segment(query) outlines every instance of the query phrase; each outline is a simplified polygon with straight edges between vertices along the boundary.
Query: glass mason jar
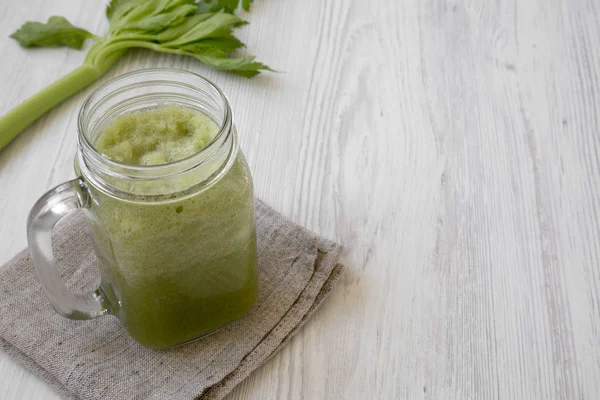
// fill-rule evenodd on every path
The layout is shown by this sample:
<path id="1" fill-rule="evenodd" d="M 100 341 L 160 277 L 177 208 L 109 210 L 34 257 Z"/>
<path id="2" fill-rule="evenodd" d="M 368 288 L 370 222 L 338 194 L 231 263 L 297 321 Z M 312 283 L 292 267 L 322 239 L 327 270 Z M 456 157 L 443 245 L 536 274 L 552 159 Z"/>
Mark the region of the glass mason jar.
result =
<path id="1" fill-rule="evenodd" d="M 148 348 L 163 349 L 190 341 L 216 330 L 238 319 L 250 310 L 257 296 L 256 237 L 252 178 L 243 155 L 240 150 L 229 104 L 221 90 L 209 81 L 195 74 L 174 69 L 151 69 L 130 73 L 105 82 L 85 102 L 78 117 L 78 148 L 75 168 L 79 177 L 56 187 L 40 198 L 31 211 L 27 231 L 30 252 L 40 281 L 51 303 L 59 314 L 72 319 L 88 319 L 107 314 L 116 316 L 135 340 Z M 124 113 L 161 106 L 178 105 L 199 110 L 211 118 L 221 128 L 213 140 L 201 151 L 185 159 L 164 165 L 144 166 L 123 164 L 110 159 L 93 148 L 95 139 L 110 120 Z M 82 296 L 70 293 L 61 279 L 52 253 L 51 230 L 61 218 L 76 209 L 83 209 L 90 228 L 100 270 L 101 285 L 95 292 Z"/>

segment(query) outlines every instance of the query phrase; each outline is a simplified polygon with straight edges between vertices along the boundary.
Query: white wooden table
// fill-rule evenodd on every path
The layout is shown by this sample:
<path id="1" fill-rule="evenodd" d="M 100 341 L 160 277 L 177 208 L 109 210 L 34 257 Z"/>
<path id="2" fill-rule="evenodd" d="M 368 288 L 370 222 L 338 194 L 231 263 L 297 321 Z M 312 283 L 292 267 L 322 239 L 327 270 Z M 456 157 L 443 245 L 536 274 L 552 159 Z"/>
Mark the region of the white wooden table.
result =
<path id="1" fill-rule="evenodd" d="M 258 0 L 241 35 L 252 51 L 281 72 L 248 80 L 208 70 L 196 61 L 142 51 L 131 51 L 106 77 L 143 67 L 162 66 L 180 67 L 206 75 L 228 93 L 260 197 L 297 222 L 343 243 L 347 249 L 343 262 L 349 267 L 331 297 L 292 342 L 233 392 L 228 399 L 600 399 L 600 5 L 597 0 Z M 50 112 L 0 153 L 0 264 L 26 246 L 25 220 L 32 203 L 46 190 L 73 176 L 72 163 L 75 150 L 76 113 L 91 87 Z M 64 0 L 2 0 L 0 7 L 0 114 L 80 64 L 85 53 L 72 50 L 24 50 L 7 37 L 25 20 L 43 20 L 56 13 L 101 35 L 106 25 L 102 1 Z M 0 352 L 0 400 L 59 399 L 43 383 Z"/>

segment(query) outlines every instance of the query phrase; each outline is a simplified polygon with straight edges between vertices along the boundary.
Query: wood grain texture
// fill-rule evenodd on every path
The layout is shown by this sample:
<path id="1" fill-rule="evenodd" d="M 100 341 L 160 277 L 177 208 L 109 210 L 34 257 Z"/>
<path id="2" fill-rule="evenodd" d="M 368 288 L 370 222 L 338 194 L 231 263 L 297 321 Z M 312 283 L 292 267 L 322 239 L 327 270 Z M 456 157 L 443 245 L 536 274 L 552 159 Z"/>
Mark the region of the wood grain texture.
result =
<path id="1" fill-rule="evenodd" d="M 596 0 L 381 0 L 370 2 L 359 0 L 258 0 L 242 35 L 251 50 L 282 73 L 247 80 L 208 70 L 193 60 L 132 50 L 107 76 L 114 76 L 140 67 L 173 66 L 200 72 L 216 82 L 230 96 L 242 143 L 254 175 L 258 196 L 297 222 L 343 243 L 347 249 L 343 261 L 349 269 L 328 301 L 288 346 L 237 388 L 228 399 L 600 399 L 600 6 Z M 44 191 L 73 176 L 76 112 L 91 87 L 53 110 L 0 153 L 0 263 L 25 246 L 25 219 L 32 204 Z M 78 65 L 85 53 L 71 50 L 23 50 L 6 37 L 25 20 L 43 20 L 54 13 L 99 33 L 105 29 L 102 3 L 73 0 L 4 0 L 0 5 L 0 114 Z M 8 400 L 58 399 L 44 384 L 0 353 L 0 398 Z"/>

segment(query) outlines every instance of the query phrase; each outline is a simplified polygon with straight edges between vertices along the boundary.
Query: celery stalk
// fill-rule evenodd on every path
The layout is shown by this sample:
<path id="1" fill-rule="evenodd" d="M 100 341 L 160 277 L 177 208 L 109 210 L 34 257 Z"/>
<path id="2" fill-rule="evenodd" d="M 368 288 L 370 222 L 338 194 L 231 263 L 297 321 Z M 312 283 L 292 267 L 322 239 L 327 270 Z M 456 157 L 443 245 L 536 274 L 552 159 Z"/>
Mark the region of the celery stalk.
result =
<path id="1" fill-rule="evenodd" d="M 44 89 L 29 98 L 0 118 L 0 150 L 13 140 L 19 133 L 51 109 L 69 97 L 93 83 L 107 72 L 118 59 L 123 52 L 120 52 L 108 58 L 100 65 L 96 65 L 84 64 Z"/>
<path id="2" fill-rule="evenodd" d="M 240 56 L 233 54 L 245 45 L 233 35 L 233 30 L 247 22 L 232 14 L 240 4 L 248 11 L 251 0 L 159 0 L 111 0 L 105 11 L 110 23 L 108 31 L 104 36 L 100 37 L 74 25 L 62 16 L 51 16 L 46 23 L 27 22 L 11 35 L 23 47 L 53 47 L 66 46 L 80 50 L 86 40 L 91 39 L 97 42 L 89 50 L 83 65 L 19 105 L 0 118 L 0 151 L 24 129 L 52 108 L 103 76 L 108 70 L 128 48 L 146 48 L 156 51 L 193 57 L 213 68 L 234 73 L 249 78 L 257 75 L 262 71 L 271 71 L 268 66 L 256 61 L 254 56 Z"/>

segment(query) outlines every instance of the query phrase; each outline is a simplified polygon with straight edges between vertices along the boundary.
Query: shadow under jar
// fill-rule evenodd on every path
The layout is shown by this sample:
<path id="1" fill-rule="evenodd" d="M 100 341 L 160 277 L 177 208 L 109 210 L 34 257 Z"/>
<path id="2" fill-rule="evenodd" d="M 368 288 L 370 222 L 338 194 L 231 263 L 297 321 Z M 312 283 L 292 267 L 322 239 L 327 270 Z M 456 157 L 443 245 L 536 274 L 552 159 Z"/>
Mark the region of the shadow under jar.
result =
<path id="1" fill-rule="evenodd" d="M 58 313 L 71 319 L 88 319 L 107 314 L 116 316 L 136 341 L 149 348 L 164 349 L 196 339 L 225 326 L 246 314 L 254 304 L 257 294 L 256 236 L 252 177 L 239 147 L 230 107 L 223 93 L 209 81 L 195 74 L 171 69 L 151 69 L 127 74 L 109 81 L 96 90 L 83 105 L 79 115 L 78 147 L 75 170 L 81 176 L 48 192 L 34 205 L 28 220 L 28 238 L 31 255 L 39 278 L 50 301 Z M 167 164 L 150 166 L 128 165 L 109 159 L 94 147 L 95 140 L 110 121 L 122 114 L 174 104 L 207 114 L 221 129 L 207 146 L 190 157 Z M 52 253 L 51 229 L 63 216 L 78 208 L 83 208 L 88 221 L 100 269 L 101 283 L 98 290 L 85 296 L 70 294 L 62 281 Z"/>

